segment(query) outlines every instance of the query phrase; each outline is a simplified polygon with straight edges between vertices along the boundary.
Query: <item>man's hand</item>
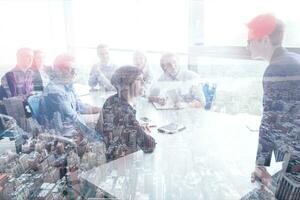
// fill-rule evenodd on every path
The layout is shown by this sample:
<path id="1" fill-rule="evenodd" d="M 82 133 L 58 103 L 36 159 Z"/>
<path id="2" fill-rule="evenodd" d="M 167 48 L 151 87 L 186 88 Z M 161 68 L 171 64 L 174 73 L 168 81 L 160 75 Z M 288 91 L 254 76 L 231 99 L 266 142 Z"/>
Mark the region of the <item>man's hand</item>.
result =
<path id="1" fill-rule="evenodd" d="M 149 134 L 150 132 L 151 134 L 151 130 L 149 126 L 147 125 L 149 124 L 141 124 L 141 128 L 147 133 Z"/>
<path id="2" fill-rule="evenodd" d="M 203 108 L 204 106 L 202 102 L 195 100 L 192 101 L 188 103 L 189 107 L 196 108 Z"/>
<path id="3" fill-rule="evenodd" d="M 268 173 L 267 169 L 263 166 L 258 166 L 258 164 L 255 168 L 254 172 L 251 175 L 251 182 L 254 183 L 255 181 L 259 181 L 265 186 L 269 188 L 270 188 L 272 180 L 272 176 Z"/>
<path id="4" fill-rule="evenodd" d="M 154 102 L 160 104 L 162 106 L 164 106 L 166 103 L 167 99 L 162 97 L 161 97 L 152 96 L 148 97 L 149 102 Z"/>

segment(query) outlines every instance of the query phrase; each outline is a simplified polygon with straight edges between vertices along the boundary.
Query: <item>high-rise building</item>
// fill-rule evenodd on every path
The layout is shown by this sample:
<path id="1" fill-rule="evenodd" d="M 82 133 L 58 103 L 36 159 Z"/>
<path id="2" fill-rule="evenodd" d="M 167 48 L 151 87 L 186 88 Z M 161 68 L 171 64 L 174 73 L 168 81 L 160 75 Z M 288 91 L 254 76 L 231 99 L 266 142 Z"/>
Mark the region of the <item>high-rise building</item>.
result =
<path id="1" fill-rule="evenodd" d="M 275 196 L 278 200 L 299 200 L 300 198 L 300 177 L 297 177 L 288 173 L 284 175 L 283 175 L 280 181 L 276 191 Z"/>
<path id="2" fill-rule="evenodd" d="M 23 98 L 20 96 L 16 96 L 18 97 L 13 97 L 5 99 L 3 101 L 6 111 L 8 115 L 13 117 L 18 123 L 20 126 L 21 120 L 21 119 L 26 118 L 26 116 L 23 102 Z"/>

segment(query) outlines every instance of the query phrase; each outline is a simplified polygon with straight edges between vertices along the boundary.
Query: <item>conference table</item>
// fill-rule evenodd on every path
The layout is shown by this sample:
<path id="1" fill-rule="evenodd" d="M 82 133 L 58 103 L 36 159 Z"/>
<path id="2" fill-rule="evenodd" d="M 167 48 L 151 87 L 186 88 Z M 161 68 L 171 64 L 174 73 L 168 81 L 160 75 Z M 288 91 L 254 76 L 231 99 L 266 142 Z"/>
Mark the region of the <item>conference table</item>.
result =
<path id="1" fill-rule="evenodd" d="M 145 153 L 141 150 L 118 159 L 107 163 L 80 174 L 80 178 L 85 181 L 104 192 L 107 196 L 118 199 L 136 199 L 141 200 L 146 199 L 169 200 L 184 199 L 227 200 L 239 199 L 256 187 L 256 185 L 250 182 L 250 175 L 254 168 L 258 137 L 258 129 L 260 121 L 260 117 L 246 114 L 234 115 L 230 115 L 223 113 L 217 113 L 196 108 L 187 108 L 179 110 L 156 110 L 146 99 L 141 97 L 136 102 L 137 118 L 147 117 L 151 120 L 151 124 L 158 126 L 151 129 L 151 134 L 156 140 L 156 148 L 153 153 Z M 162 133 L 158 132 L 157 128 L 172 122 L 178 123 L 186 126 L 185 130 L 172 134 Z M 95 93 L 88 96 L 85 101 L 89 101 L 93 104 L 102 105 L 108 95 L 96 95 Z"/>

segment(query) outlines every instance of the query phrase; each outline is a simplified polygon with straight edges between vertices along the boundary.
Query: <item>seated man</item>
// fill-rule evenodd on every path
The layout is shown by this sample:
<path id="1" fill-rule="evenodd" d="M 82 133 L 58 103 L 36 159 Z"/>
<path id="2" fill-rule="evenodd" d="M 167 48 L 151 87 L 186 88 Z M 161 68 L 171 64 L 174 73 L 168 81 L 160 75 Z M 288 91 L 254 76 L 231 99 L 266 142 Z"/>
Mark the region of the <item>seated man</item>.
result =
<path id="1" fill-rule="evenodd" d="M 134 66 L 138 67 L 142 72 L 143 74 L 144 80 L 146 85 L 150 85 L 152 81 L 153 77 L 152 76 L 151 69 L 150 71 L 149 65 L 147 61 L 147 58 L 145 53 L 141 51 L 135 51 L 133 55 L 133 62 Z"/>
<path id="2" fill-rule="evenodd" d="M 188 104 L 193 107 L 203 107 L 204 103 L 204 99 L 202 91 L 202 87 L 197 87 L 193 81 L 199 80 L 199 76 L 195 72 L 187 70 L 182 70 L 178 64 L 178 58 L 175 54 L 171 53 L 166 53 L 161 57 L 160 64 L 161 67 L 164 72 L 158 80 L 160 87 L 158 86 L 151 88 L 150 94 L 148 98 L 150 102 L 155 102 L 164 105 L 167 100 L 167 96 L 163 97 L 160 95 L 167 95 L 165 94 L 161 94 L 163 90 L 172 95 L 178 97 L 175 103 L 180 103 L 184 102 Z M 162 86 L 160 83 L 169 83 L 169 85 L 173 85 L 169 82 L 179 82 L 181 86 L 188 85 L 188 91 L 184 91 L 179 88 L 175 88 L 173 87 L 170 91 L 166 88 L 162 88 Z M 175 89 L 177 94 L 174 94 Z"/>
<path id="3" fill-rule="evenodd" d="M 33 72 L 33 76 L 32 80 L 33 84 L 33 90 L 36 91 L 43 91 L 44 87 L 49 83 L 50 78 L 52 69 L 50 66 L 46 66 L 44 63 L 45 55 L 42 51 L 38 50 L 34 51 L 34 56 L 31 68 L 30 68 Z"/>
<path id="4" fill-rule="evenodd" d="M 2 98 L 7 98 L 17 96 L 23 96 L 25 100 L 29 95 L 33 88 L 32 83 L 32 71 L 29 69 L 32 63 L 33 59 L 33 51 L 29 48 L 22 48 L 17 51 L 17 63 L 15 67 L 4 75 L 1 80 L 2 88 Z"/>
<path id="5" fill-rule="evenodd" d="M 77 97 L 73 89 L 73 84 L 75 76 L 75 71 L 72 66 L 74 61 L 73 57 L 67 54 L 64 54 L 57 56 L 54 62 L 53 69 L 54 77 L 46 87 L 44 91 L 44 103 L 46 108 L 44 108 L 47 116 L 46 117 L 48 121 L 47 125 L 51 128 L 59 129 L 59 131 L 64 130 L 63 125 L 70 125 L 79 130 L 89 138 L 94 139 L 96 138 L 101 139 L 102 135 L 89 128 L 85 123 L 80 114 L 90 114 L 99 113 L 100 108 L 81 103 Z"/>
<path id="6" fill-rule="evenodd" d="M 99 84 L 99 86 L 104 88 L 106 90 L 114 90 L 114 87 L 111 85 L 110 80 L 112 75 L 116 69 L 116 66 L 110 63 L 109 60 L 109 49 L 107 45 L 101 44 L 97 46 L 97 54 L 100 60 L 98 64 L 97 62 L 92 68 L 90 73 L 89 82 L 90 87 L 93 89 Z"/>
<path id="7" fill-rule="evenodd" d="M 145 152 L 152 152 L 154 149 L 156 144 L 154 139 L 150 135 L 145 132 L 143 127 L 139 123 L 136 118 L 136 111 L 133 107 L 132 104 L 135 98 L 144 94 L 144 82 L 142 72 L 138 68 L 131 66 L 125 66 L 117 69 L 112 77 L 111 82 L 115 87 L 118 93 L 107 99 L 103 106 L 103 132 L 105 141 L 107 145 L 107 160 L 113 160 L 136 151 L 140 148 Z"/>

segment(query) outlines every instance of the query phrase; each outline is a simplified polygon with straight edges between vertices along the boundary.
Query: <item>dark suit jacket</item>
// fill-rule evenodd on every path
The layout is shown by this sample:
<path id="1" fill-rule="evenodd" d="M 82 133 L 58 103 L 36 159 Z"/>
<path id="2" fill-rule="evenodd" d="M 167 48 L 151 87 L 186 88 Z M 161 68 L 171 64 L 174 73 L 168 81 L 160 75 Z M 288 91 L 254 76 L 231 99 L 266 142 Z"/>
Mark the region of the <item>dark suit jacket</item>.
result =
<path id="1" fill-rule="evenodd" d="M 285 49 L 280 47 L 275 50 L 269 65 L 265 71 L 263 79 L 263 115 L 259 133 L 259 144 L 257 153 L 256 162 L 259 165 L 269 166 L 271 160 L 273 150 L 274 152 L 276 161 L 282 161 L 287 149 L 291 147 L 294 147 L 300 144 L 299 126 L 300 118 L 300 55 L 289 52 Z"/>

